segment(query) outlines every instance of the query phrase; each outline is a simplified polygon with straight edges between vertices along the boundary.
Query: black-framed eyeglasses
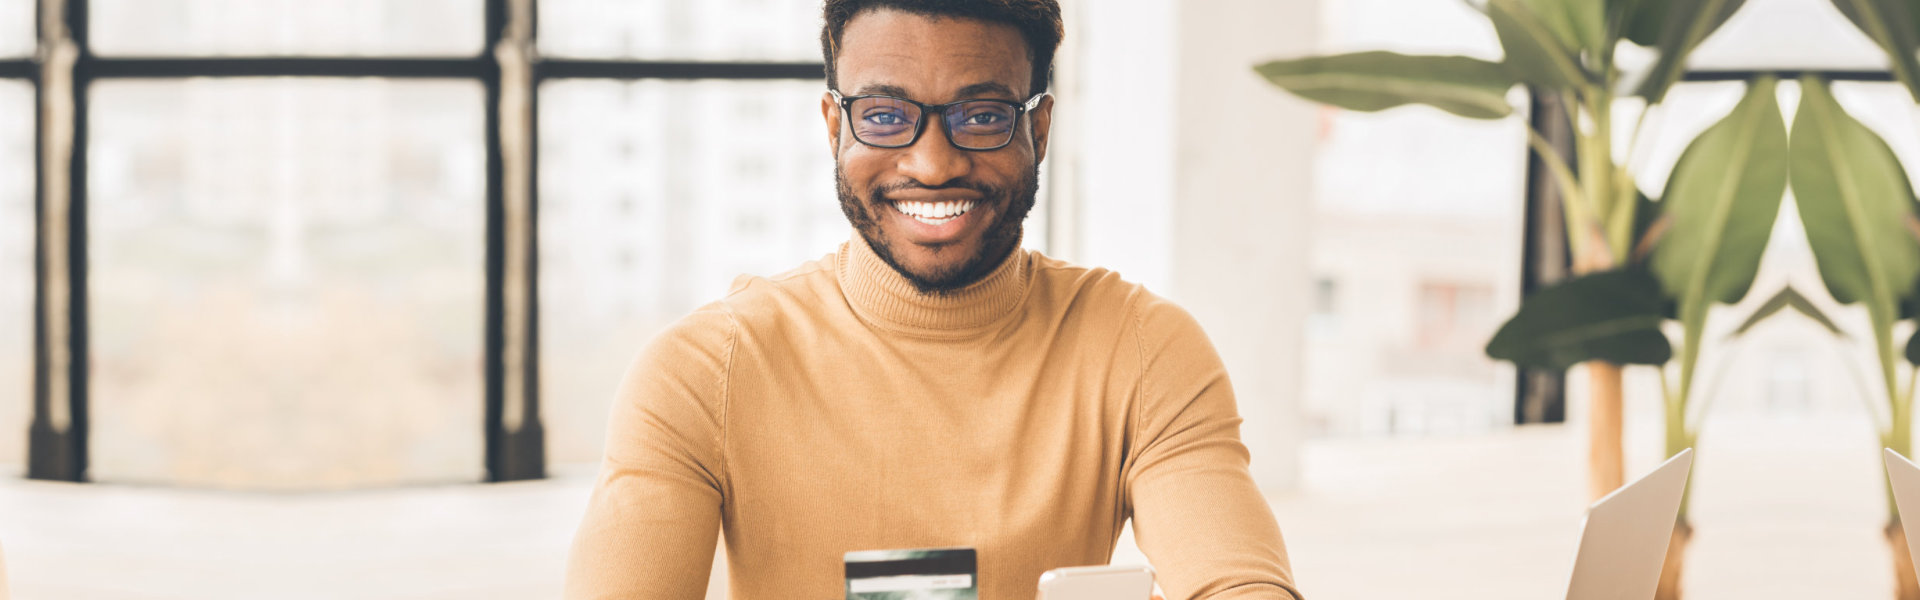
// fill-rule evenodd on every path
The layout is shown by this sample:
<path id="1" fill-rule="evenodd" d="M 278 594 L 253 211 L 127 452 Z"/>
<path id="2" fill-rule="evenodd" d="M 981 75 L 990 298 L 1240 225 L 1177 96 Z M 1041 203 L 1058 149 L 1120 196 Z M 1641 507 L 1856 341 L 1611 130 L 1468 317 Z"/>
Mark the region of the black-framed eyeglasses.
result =
<path id="1" fill-rule="evenodd" d="M 903 148 L 915 144 L 925 128 L 925 115 L 933 115 L 944 124 L 948 140 L 957 148 L 975 151 L 988 151 L 1003 148 L 1012 141 L 1021 116 L 1034 109 L 1047 94 L 1042 92 L 1021 103 L 995 99 L 964 100 L 940 105 L 928 105 L 899 97 L 880 95 L 844 97 L 836 90 L 828 89 L 840 106 L 856 140 L 867 145 L 880 148 Z"/>

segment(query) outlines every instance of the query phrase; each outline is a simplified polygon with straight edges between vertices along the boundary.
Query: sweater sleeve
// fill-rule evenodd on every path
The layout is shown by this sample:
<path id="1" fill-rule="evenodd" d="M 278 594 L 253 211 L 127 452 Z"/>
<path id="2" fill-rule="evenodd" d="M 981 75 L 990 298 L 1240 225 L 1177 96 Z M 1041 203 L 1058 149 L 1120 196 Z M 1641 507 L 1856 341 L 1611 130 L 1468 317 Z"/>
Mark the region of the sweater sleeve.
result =
<path id="1" fill-rule="evenodd" d="M 564 599 L 617 599 L 702 600 L 717 544 L 725 492 L 724 443 L 727 377 L 737 331 L 735 322 L 722 306 L 714 304 L 695 312 L 653 339 L 629 370 L 611 407 L 605 453 L 585 516 L 577 532 L 567 564 Z"/>
<path id="2" fill-rule="evenodd" d="M 1277 521 L 1249 473 L 1249 453 L 1238 436 L 1241 423 L 1224 365 L 1197 322 L 1186 311 L 1164 300 L 1147 296 L 1135 310 L 1135 326 L 1142 365 L 1131 463 L 1125 474 L 1136 542 L 1156 569 L 1158 580 L 1170 600 L 1199 599 L 1255 599 L 1292 600 L 1299 599 Z"/>

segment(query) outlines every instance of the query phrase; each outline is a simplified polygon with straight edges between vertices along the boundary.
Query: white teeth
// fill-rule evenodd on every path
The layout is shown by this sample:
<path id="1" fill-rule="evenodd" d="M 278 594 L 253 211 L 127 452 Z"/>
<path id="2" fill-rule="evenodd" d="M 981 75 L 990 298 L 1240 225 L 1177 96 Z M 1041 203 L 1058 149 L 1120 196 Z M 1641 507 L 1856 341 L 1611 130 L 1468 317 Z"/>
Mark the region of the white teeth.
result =
<path id="1" fill-rule="evenodd" d="M 936 224 L 944 222 L 967 212 L 975 205 L 975 201 L 955 201 L 934 203 L 913 201 L 902 201 L 896 203 L 896 209 L 925 222 Z"/>

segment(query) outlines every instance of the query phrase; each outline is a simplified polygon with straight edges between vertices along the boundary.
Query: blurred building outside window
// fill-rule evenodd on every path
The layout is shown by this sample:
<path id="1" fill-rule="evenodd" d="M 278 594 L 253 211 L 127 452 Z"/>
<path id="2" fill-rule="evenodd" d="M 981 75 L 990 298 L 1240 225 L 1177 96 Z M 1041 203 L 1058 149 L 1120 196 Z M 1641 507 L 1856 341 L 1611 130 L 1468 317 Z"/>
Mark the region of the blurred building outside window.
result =
<path id="1" fill-rule="evenodd" d="M 540 344 L 543 418 L 552 463 L 598 461 L 607 413 L 628 364 L 655 332 L 702 305 L 722 298 L 739 274 L 773 275 L 833 252 L 851 231 L 839 210 L 833 188 L 833 162 L 822 136 L 817 100 L 823 88 L 819 82 L 631 81 L 566 80 L 548 83 L 542 91 L 540 157 Z"/>
<path id="2" fill-rule="evenodd" d="M 0 477 L 25 473 L 27 433 L 32 411 L 34 256 L 34 112 L 35 101 L 32 87 L 27 82 L 0 80 Z"/>
<path id="3" fill-rule="evenodd" d="M 94 86 L 88 158 L 93 479 L 278 490 L 480 480 L 482 473 L 481 381 L 484 184 L 482 89 L 472 82 L 244 78 L 104 82 Z"/>
<path id="4" fill-rule="evenodd" d="M 1498 324 L 1492 311 L 1493 293 L 1491 286 L 1480 283 L 1462 283 L 1443 281 L 1426 281 L 1419 284 L 1419 313 L 1415 347 L 1421 351 L 1467 353 L 1478 350 L 1484 344 L 1487 330 Z"/>
<path id="5" fill-rule="evenodd" d="M 1312 196 L 1315 208 L 1311 263 L 1321 282 L 1338 281 L 1337 320 L 1315 315 L 1309 325 L 1304 411 L 1309 435 L 1458 434 L 1492 430 L 1512 423 L 1512 368 L 1486 359 L 1479 349 L 1502 319 L 1518 306 L 1526 124 L 1518 117 L 1500 121 L 1470 121 L 1421 106 L 1371 114 L 1324 108 Z M 1373 50 L 1466 55 L 1497 61 L 1501 51 L 1484 19 L 1464 3 L 1397 0 L 1355 0 L 1322 4 L 1324 52 Z M 1314 326 L 1327 320 L 1339 323 L 1338 329 Z M 1431 282 L 1447 282 L 1444 293 Z"/>
<path id="6" fill-rule="evenodd" d="M 540 0 L 538 25 L 541 51 L 544 56 L 572 58 L 695 61 L 776 61 L 809 62 L 820 61 L 819 3 L 781 0 Z"/>
<path id="7" fill-rule="evenodd" d="M 1325 276 L 1317 276 L 1314 281 L 1313 296 L 1306 335 L 1307 340 L 1320 340 L 1337 336 L 1339 332 L 1340 310 L 1339 284 L 1337 279 Z"/>
<path id="8" fill-rule="evenodd" d="M 26 57 L 33 54 L 36 43 L 35 10 L 34 0 L 0 0 L 0 59 Z"/>
<path id="9" fill-rule="evenodd" d="M 292 55 L 327 56 L 472 56 L 483 52 L 483 3 L 473 0 L 163 0 L 88 0 L 91 48 L 99 55 L 228 56 Z"/>

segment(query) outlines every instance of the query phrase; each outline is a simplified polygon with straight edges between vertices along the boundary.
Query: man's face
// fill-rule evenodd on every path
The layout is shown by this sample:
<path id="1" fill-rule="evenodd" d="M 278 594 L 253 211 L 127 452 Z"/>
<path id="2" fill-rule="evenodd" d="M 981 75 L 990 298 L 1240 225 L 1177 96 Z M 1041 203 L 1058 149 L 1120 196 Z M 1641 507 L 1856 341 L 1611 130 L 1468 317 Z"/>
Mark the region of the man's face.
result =
<path id="1" fill-rule="evenodd" d="M 1011 144 L 993 151 L 971 151 L 954 147 L 940 121 L 928 113 L 919 139 L 912 146 L 891 149 L 868 146 L 855 140 L 838 103 L 826 93 L 821 105 L 836 158 L 836 178 L 843 212 L 878 255 L 923 292 L 936 293 L 962 288 L 991 272 L 1014 249 L 1037 190 L 1037 166 L 1044 155 L 1052 104 L 1049 96 L 1017 124 Z M 855 16 L 844 29 L 836 63 L 838 88 L 844 96 L 891 95 L 931 105 L 974 99 L 997 99 L 1020 103 L 1030 98 L 1031 66 L 1023 36 L 1012 26 L 962 18 L 935 18 L 882 8 Z M 946 209 L 930 216 L 909 214 L 944 205 Z M 966 210 L 953 217 L 938 217 L 961 208 Z"/>

